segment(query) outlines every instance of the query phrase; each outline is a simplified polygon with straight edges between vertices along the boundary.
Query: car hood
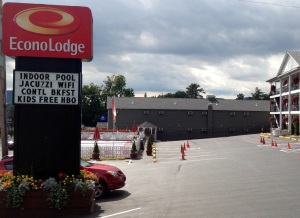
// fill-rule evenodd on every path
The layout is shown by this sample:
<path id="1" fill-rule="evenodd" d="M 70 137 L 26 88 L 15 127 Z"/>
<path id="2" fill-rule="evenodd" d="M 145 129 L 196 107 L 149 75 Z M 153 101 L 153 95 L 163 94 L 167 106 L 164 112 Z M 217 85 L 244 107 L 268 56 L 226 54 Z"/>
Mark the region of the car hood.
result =
<path id="1" fill-rule="evenodd" d="M 91 166 L 85 168 L 90 169 L 101 170 L 110 171 L 122 171 L 118 168 L 110 165 L 100 164 L 95 163 Z"/>

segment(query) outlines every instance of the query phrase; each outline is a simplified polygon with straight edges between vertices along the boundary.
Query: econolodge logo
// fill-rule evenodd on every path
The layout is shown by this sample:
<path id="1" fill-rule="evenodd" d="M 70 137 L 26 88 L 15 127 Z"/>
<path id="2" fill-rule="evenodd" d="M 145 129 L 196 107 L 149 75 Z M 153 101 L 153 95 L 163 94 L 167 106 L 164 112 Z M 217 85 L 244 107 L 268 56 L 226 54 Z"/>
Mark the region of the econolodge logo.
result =
<path id="1" fill-rule="evenodd" d="M 35 8 L 30 8 L 22 11 L 17 14 L 14 18 L 14 20 L 19 27 L 27 31 L 34 33 L 45 35 L 58 35 L 67 34 L 72 32 L 79 28 L 80 24 L 80 20 L 77 16 L 72 14 L 68 12 L 57 8 L 45 7 L 37 7 Z"/>
<path id="2" fill-rule="evenodd" d="M 10 56 L 48 57 L 69 58 L 76 58 L 84 60 L 92 60 L 92 17 L 90 9 L 85 7 L 71 6 L 66 6 L 14 3 L 5 3 L 3 7 L 3 54 Z"/>

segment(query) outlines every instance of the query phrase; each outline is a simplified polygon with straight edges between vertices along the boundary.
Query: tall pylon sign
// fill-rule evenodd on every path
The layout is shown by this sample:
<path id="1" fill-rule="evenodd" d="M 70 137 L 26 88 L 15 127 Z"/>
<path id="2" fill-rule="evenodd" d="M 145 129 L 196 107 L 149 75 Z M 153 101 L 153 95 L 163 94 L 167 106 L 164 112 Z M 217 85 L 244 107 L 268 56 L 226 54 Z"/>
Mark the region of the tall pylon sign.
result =
<path id="1" fill-rule="evenodd" d="M 80 170 L 81 115 L 82 61 L 92 61 L 92 16 L 91 11 L 88 7 L 14 3 L 5 3 L 3 7 L 3 54 L 15 58 L 13 101 L 15 105 L 15 128 L 14 173 L 31 174 L 41 177 L 57 176 L 59 172 L 71 174 L 78 174 Z"/>

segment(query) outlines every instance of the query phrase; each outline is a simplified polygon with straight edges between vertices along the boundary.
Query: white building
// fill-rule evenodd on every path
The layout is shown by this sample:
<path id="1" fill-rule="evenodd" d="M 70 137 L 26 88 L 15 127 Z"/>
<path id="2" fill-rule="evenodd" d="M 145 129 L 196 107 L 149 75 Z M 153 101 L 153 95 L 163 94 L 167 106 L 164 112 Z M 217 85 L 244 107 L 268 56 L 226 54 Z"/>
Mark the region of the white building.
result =
<path id="1" fill-rule="evenodd" d="M 289 134 L 294 134 L 299 135 L 299 116 L 300 112 L 299 105 L 299 98 L 300 90 L 299 86 L 300 68 L 300 51 L 288 51 L 285 55 L 276 77 L 266 81 L 270 83 L 270 122 L 273 128 L 277 128 Z"/>

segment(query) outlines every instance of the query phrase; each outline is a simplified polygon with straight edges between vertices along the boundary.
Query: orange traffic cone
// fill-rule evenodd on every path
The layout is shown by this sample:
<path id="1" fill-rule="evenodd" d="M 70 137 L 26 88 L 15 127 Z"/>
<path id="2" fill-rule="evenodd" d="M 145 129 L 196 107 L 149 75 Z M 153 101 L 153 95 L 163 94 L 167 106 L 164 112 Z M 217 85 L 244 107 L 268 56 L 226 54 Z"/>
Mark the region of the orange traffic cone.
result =
<path id="1" fill-rule="evenodd" d="M 277 144 L 276 140 L 274 143 L 275 148 L 276 147 L 278 147 Z"/>
<path id="2" fill-rule="evenodd" d="M 271 146 L 275 146 L 273 139 L 271 142 Z"/>
<path id="3" fill-rule="evenodd" d="M 183 155 L 184 152 L 182 144 L 181 147 L 181 152 Z"/>
<path id="4" fill-rule="evenodd" d="M 288 149 L 291 149 L 290 143 L 288 143 Z"/>
<path id="5" fill-rule="evenodd" d="M 190 146 L 188 140 L 187 141 L 187 147 L 190 148 Z"/>
<path id="6" fill-rule="evenodd" d="M 262 137 L 260 137 L 260 143 L 263 143 Z"/>
<path id="7" fill-rule="evenodd" d="M 265 139 L 263 137 L 263 144 L 265 144 Z"/>
<path id="8" fill-rule="evenodd" d="M 181 144 L 181 152 L 182 156 L 181 160 L 186 160 L 184 156 L 185 156 L 184 148 Z"/>
<path id="9" fill-rule="evenodd" d="M 185 142 L 183 148 L 184 148 L 184 152 L 186 149 Z"/>

